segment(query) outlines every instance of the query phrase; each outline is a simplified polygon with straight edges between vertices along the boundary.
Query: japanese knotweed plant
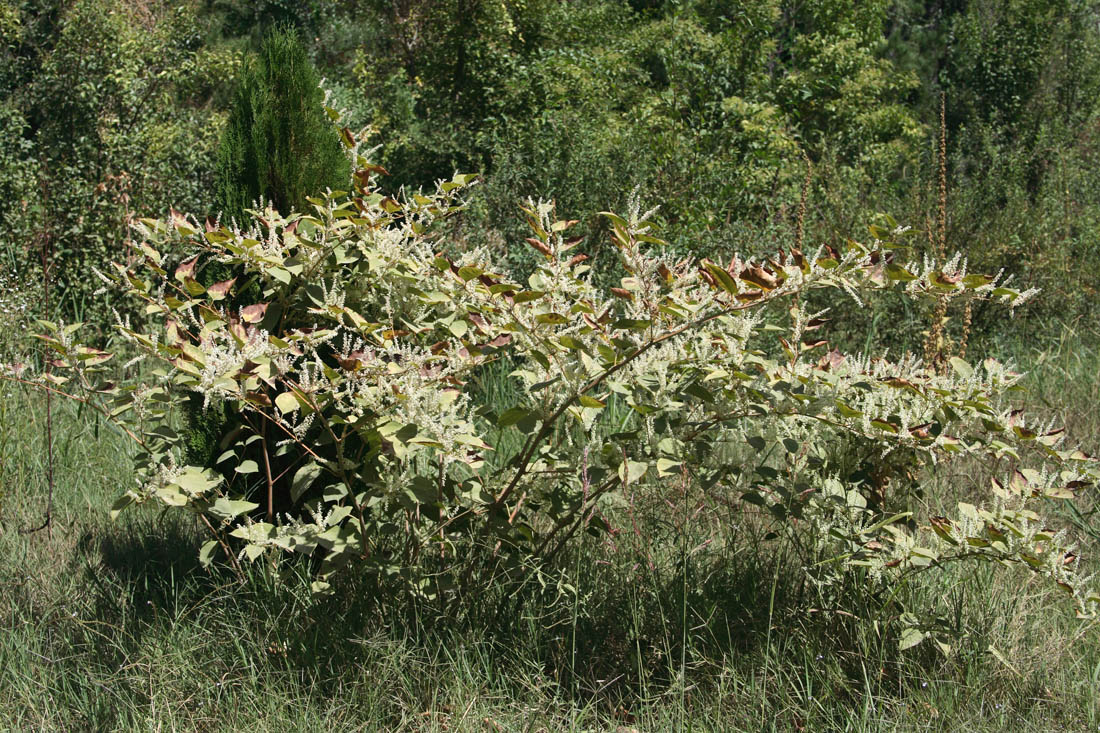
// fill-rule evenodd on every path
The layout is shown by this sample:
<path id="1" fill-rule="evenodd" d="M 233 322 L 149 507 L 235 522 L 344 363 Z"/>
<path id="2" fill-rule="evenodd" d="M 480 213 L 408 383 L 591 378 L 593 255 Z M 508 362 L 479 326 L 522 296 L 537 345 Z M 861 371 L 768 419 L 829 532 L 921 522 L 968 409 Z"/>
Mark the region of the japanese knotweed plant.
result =
<path id="1" fill-rule="evenodd" d="M 142 260 L 129 267 L 116 265 L 107 280 L 145 304 L 147 327 L 120 322 L 117 330 L 145 359 L 145 382 L 102 381 L 109 353 L 77 344 L 74 325 L 46 324 L 57 367 L 39 384 L 84 400 L 115 420 L 141 448 L 136 478 L 112 511 L 150 500 L 196 513 L 212 534 L 200 554 L 208 563 L 221 549 L 233 564 L 284 551 L 318 556 L 315 588 L 325 590 L 343 572 L 371 572 L 402 580 L 420 592 L 445 595 L 474 577 L 478 562 L 511 560 L 513 568 L 544 568 L 580 532 L 604 532 L 626 492 L 692 483 L 709 493 L 762 506 L 761 520 L 812 539 L 819 574 L 861 568 L 869 583 L 884 583 L 957 561 L 993 561 L 1040 573 L 1069 592 L 1080 615 L 1096 614 L 1100 599 L 1081 574 L 1075 549 L 1040 514 L 1050 500 L 1067 501 L 1097 478 L 1097 462 L 1062 443 L 1062 434 L 1002 405 L 1002 395 L 1019 377 L 992 360 L 973 365 L 956 358 L 947 374 L 925 368 L 919 360 L 842 356 L 820 337 L 826 321 L 800 305 L 809 291 L 833 292 L 838 302 L 861 302 L 870 290 L 897 289 L 910 295 L 998 300 L 1012 308 L 1031 296 L 996 278 L 967 272 L 965 261 L 909 262 L 899 229 L 872 228 L 869 241 L 805 253 L 794 247 L 763 261 L 697 262 L 665 255 L 645 213 L 605 214 L 622 269 L 620 286 L 603 290 L 590 280 L 588 258 L 549 204 L 530 202 L 524 209 L 541 262 L 525 283 L 514 280 L 478 249 L 450 256 L 440 222 L 458 209 L 471 177 L 459 175 L 430 192 L 390 198 L 371 191 L 378 170 L 360 156 L 353 192 L 314 198 L 312 213 L 255 212 L 247 230 L 182 217 L 140 222 Z M 918 498 L 929 467 L 963 457 L 978 458 L 998 476 L 978 504 L 959 504 L 953 516 L 920 516 Z M 191 392 L 233 414 L 215 465 L 188 465 L 173 415 Z M 474 385 L 490 361 L 510 364 L 511 404 L 493 404 Z M 215 263 L 234 277 L 206 287 L 200 272 Z M 926 636 L 916 623 L 902 639 L 906 647 Z M 254 304 L 234 301 L 244 291 L 263 293 Z"/>

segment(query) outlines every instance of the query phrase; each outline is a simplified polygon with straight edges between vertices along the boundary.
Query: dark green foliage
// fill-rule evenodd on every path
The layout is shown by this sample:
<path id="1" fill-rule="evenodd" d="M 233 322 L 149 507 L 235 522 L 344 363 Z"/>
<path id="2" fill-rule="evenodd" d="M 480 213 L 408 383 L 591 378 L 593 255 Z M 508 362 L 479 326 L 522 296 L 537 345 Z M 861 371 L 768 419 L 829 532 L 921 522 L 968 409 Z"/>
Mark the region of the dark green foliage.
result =
<path id="1" fill-rule="evenodd" d="M 384 187 L 427 186 L 457 170 L 481 172 L 487 184 L 462 220 L 461 237 L 469 244 L 492 244 L 521 270 L 533 265 L 514 219 L 515 204 L 527 195 L 552 197 L 577 217 L 593 251 L 607 240 L 593 212 L 622 204 L 623 193 L 639 185 L 643 201 L 663 201 L 659 218 L 671 247 L 690 255 L 764 251 L 793 233 L 807 154 L 814 166 L 804 229 L 813 244 L 863 236 L 867 220 L 882 210 L 917 228 L 937 210 L 935 145 L 941 91 L 947 95 L 950 244 L 986 270 L 1002 266 L 1049 289 L 1061 281 L 1042 270 L 1040 240 L 1084 258 L 1090 238 L 1092 127 L 1100 92 L 1096 0 L 799 2 L 472 0 L 254 2 L 211 0 L 177 9 L 159 2 L 142 3 L 138 13 L 120 0 L 0 0 L 0 104 L 6 138 L 0 145 L 0 244 L 20 253 L 47 222 L 56 234 L 58 293 L 73 316 L 106 318 L 81 309 L 93 284 L 85 264 L 115 259 L 126 240 L 126 216 L 156 214 L 168 207 L 237 216 L 261 194 L 281 209 L 304 207 L 301 198 L 326 186 L 345 188 L 347 170 L 319 109 L 318 74 L 327 79 L 352 128 L 369 123 L 378 130 L 379 162 L 397 173 Z M 241 50 L 259 42 L 276 31 L 242 82 L 229 133 L 221 135 Z M 323 133 L 276 152 L 293 119 Z M 296 101 L 262 109 L 275 84 Z M 1076 299 L 1066 313 L 1088 315 L 1091 298 Z M 49 222 L 36 202 L 44 188 L 50 192 Z M 996 332 L 1001 325 L 978 313 L 981 329 Z M 912 331 L 926 327 L 916 313 Z"/>
<path id="2" fill-rule="evenodd" d="M 189 462 L 200 465 L 208 465 L 218 454 L 219 443 L 228 421 L 224 408 L 218 405 L 204 409 L 202 396 L 195 394 L 185 403 L 184 416 L 186 427 L 186 457 Z"/>
<path id="3" fill-rule="evenodd" d="M 916 0 L 721 3 L 708 0 L 661 2 L 496 3 L 450 0 L 443 2 L 374 3 L 345 16 L 344 34 L 323 36 L 316 49 L 349 87 L 343 97 L 357 119 L 378 127 L 382 163 L 402 176 L 388 185 L 426 185 L 457 170 L 480 170 L 487 181 L 461 229 L 466 240 L 505 249 L 506 258 L 523 271 L 533 263 L 512 215 L 524 195 L 548 196 L 579 218 L 591 252 L 607 242 L 593 212 L 622 204 L 622 193 L 639 185 L 643 201 L 663 201 L 658 217 L 671 247 L 696 256 L 764 251 L 794 235 L 806 154 L 814 165 L 804 225 L 808 246 L 866 236 L 866 223 L 883 210 L 918 229 L 937 214 L 939 102 L 946 91 L 948 134 L 948 250 L 960 249 L 976 268 L 1007 271 L 1060 295 L 1043 301 L 1063 317 L 1090 313 L 1089 300 L 1070 293 L 1042 263 L 1065 254 L 1087 258 L 1093 198 L 1087 176 L 1100 72 L 1095 0 L 932 3 Z M 919 344 L 927 313 L 894 313 L 888 305 L 885 323 L 901 318 L 909 334 L 895 346 Z M 1002 320 L 984 311 L 974 314 L 979 333 L 1004 333 Z M 1016 321 L 1041 332 L 1050 315 L 1037 307 Z M 850 331 L 862 338 L 870 323 L 864 313 L 851 313 Z M 460 76 L 454 71 L 462 58 L 477 58 Z M 1089 259 L 1084 272 L 1094 290 L 1097 276 Z"/>
<path id="4" fill-rule="evenodd" d="M 223 118 L 209 103 L 236 71 L 236 54 L 228 48 L 205 48 L 193 32 L 199 24 L 194 8 L 144 4 L 138 13 L 121 0 L 80 0 L 76 2 L 0 2 L 0 254 L 19 260 L 29 281 L 41 282 L 41 247 L 48 234 L 52 280 L 51 308 L 68 320 L 85 320 L 109 327 L 112 302 L 90 297 L 102 283 L 89 270 L 131 256 L 133 243 L 127 226 L 131 217 L 161 214 L 171 205 L 207 210 L 211 203 L 211 161 Z M 46 308 L 43 298 L 35 297 L 35 308 Z"/>
<path id="5" fill-rule="evenodd" d="M 241 220 L 244 210 L 261 199 L 283 212 L 309 209 L 305 198 L 329 188 L 347 187 L 351 166 L 344 156 L 338 137 L 325 114 L 319 77 L 292 31 L 282 28 L 273 31 L 266 37 L 258 54 L 244 68 L 217 157 L 217 196 L 224 215 Z"/>

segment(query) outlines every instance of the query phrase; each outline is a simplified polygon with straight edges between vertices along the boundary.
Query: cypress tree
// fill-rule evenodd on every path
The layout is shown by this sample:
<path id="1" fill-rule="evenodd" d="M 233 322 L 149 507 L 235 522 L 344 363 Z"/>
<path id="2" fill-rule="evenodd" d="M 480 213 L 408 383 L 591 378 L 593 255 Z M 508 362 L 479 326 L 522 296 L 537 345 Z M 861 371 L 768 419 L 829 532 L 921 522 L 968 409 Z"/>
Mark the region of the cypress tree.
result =
<path id="1" fill-rule="evenodd" d="M 324 111 L 319 76 L 291 28 L 281 27 L 273 30 L 265 37 L 258 54 L 246 63 L 218 152 L 216 178 L 217 198 L 224 215 L 241 220 L 245 210 L 262 197 L 282 213 L 310 210 L 306 197 L 316 195 L 325 189 L 346 187 L 350 178 L 350 164 L 345 156 L 336 130 Z"/>

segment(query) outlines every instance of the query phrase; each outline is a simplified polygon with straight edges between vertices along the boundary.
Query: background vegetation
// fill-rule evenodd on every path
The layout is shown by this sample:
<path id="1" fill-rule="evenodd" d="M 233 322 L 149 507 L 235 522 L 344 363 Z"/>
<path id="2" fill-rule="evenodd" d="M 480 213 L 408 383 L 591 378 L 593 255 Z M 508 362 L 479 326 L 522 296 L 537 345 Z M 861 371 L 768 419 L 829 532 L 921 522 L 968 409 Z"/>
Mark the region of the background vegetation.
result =
<path id="1" fill-rule="evenodd" d="M 460 247 L 486 246 L 522 274 L 536 264 L 515 206 L 527 195 L 553 197 L 600 261 L 614 260 L 601 210 L 624 208 L 630 191 L 663 204 L 655 218 L 673 251 L 719 260 L 773 251 L 804 231 L 804 250 L 861 237 L 881 213 L 936 235 L 942 206 L 947 251 L 961 250 L 976 272 L 1004 270 L 1044 293 L 1010 320 L 997 308 L 941 314 L 890 300 L 831 313 L 847 345 L 920 349 L 933 320 L 946 315 L 947 339 L 970 339 L 970 353 L 1013 357 L 1032 374 L 1025 402 L 1066 422 L 1078 441 L 1095 446 L 1096 296 L 1100 278 L 1100 38 L 1100 5 L 1090 0 L 871 1 L 553 0 L 262 0 L 0 0 L 0 361 L 27 357 L 32 318 L 85 320 L 109 339 L 118 298 L 102 293 L 90 267 L 132 255 L 132 218 L 180 210 L 213 217 L 231 213 L 218 185 L 219 151 L 249 59 L 272 27 L 292 28 L 350 127 L 373 126 L 385 194 L 450 178 L 456 170 L 484 176 L 452 232 Z M 349 588 L 333 599 L 312 598 L 306 577 L 280 581 L 260 570 L 247 587 L 194 566 L 198 537 L 189 524 L 143 514 L 109 525 L 105 506 L 131 478 L 129 457 L 104 426 L 55 402 L 57 519 L 51 537 L 18 533 L 40 522 L 47 482 L 42 398 L 5 385 L 0 405 L 0 487 L 2 619 L 0 716 L 23 728 L 172 727 L 346 727 L 426 729 L 761 729 L 986 728 L 1097 729 L 1100 648 L 1096 629 L 1049 613 L 1047 595 L 997 571 L 951 574 L 912 593 L 945 600 L 944 614 L 965 639 L 955 657 L 900 656 L 861 621 L 871 608 L 808 608 L 786 572 L 783 548 L 756 542 L 723 573 L 703 572 L 680 554 L 687 509 L 656 501 L 639 515 L 638 540 L 575 549 L 583 583 L 572 606 L 531 606 L 511 624 L 494 623 L 495 598 L 446 624 L 411 601 L 375 603 L 366 589 Z M 1064 519 L 1095 552 L 1100 534 L 1089 498 Z"/>

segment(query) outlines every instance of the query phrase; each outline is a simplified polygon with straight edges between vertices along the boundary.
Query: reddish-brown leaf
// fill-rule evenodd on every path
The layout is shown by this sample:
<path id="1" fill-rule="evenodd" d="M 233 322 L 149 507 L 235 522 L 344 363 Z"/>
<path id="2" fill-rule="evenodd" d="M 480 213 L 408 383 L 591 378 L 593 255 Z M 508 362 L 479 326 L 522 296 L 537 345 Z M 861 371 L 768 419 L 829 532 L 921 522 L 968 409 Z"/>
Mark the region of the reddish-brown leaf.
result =
<path id="1" fill-rule="evenodd" d="M 631 301 L 635 300 L 633 294 L 628 291 L 624 289 L 618 288 L 610 288 L 610 292 L 617 297 Z"/>
<path id="2" fill-rule="evenodd" d="M 529 237 L 525 239 L 526 242 L 543 254 L 548 257 L 552 257 L 552 252 L 544 243 L 537 239 Z"/>
<path id="3" fill-rule="evenodd" d="M 208 288 L 208 292 L 217 299 L 223 298 L 227 296 L 235 282 L 236 278 L 231 279 L 219 282 L 212 285 Z"/>
<path id="4" fill-rule="evenodd" d="M 754 284 L 763 289 L 770 290 L 775 288 L 777 284 L 776 278 L 764 268 L 758 265 L 753 265 L 741 271 L 739 276 L 741 280 Z"/>
<path id="5" fill-rule="evenodd" d="M 196 267 L 199 257 L 197 256 L 178 266 L 174 274 L 174 277 L 181 282 L 188 278 L 193 278 Z"/>
<path id="6" fill-rule="evenodd" d="M 268 305 L 267 303 L 260 303 L 243 307 L 241 310 L 241 319 L 247 323 L 259 323 L 263 318 L 266 312 Z"/>

